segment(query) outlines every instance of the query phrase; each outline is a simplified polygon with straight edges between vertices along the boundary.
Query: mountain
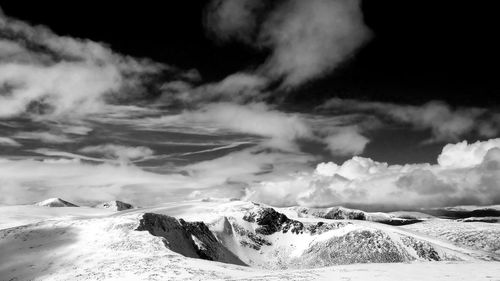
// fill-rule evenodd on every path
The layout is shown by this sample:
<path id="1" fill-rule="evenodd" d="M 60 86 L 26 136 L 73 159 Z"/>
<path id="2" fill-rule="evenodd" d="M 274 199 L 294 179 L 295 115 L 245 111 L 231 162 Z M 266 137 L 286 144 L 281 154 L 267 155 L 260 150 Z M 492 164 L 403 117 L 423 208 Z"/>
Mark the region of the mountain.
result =
<path id="1" fill-rule="evenodd" d="M 43 201 L 39 202 L 35 204 L 36 206 L 53 207 L 79 207 L 78 205 L 74 204 L 59 198 L 51 198 Z"/>
<path id="2" fill-rule="evenodd" d="M 392 225 L 403 225 L 416 223 L 433 217 L 430 215 L 418 212 L 408 212 L 403 211 L 387 213 L 377 212 L 367 212 L 360 210 L 347 208 L 340 206 L 336 206 L 338 207 L 322 208 L 292 207 L 288 209 L 293 212 L 296 212 L 299 217 L 307 217 L 342 220 L 363 220 L 377 222 Z"/>
<path id="3" fill-rule="evenodd" d="M 343 279 L 362 280 L 373 278 L 380 280 L 458 280 L 478 280 L 477 270 L 486 276 L 500 276 L 496 253 L 482 249 L 473 249 L 408 228 L 428 222 L 439 224 L 442 219 L 434 219 L 401 227 L 361 220 L 339 220 L 311 217 L 302 217 L 289 208 L 276 208 L 258 203 L 224 200 L 209 200 L 168 203 L 148 208 L 116 213 L 109 210 L 83 207 L 75 209 L 89 210 L 88 214 L 81 212 L 76 216 L 66 216 L 62 211 L 70 213 L 73 208 L 62 208 L 60 212 L 47 213 L 42 220 L 20 226 L 0 229 L 0 275 L 2 280 L 219 280 L 223 279 L 254 280 L 311 280 L 318 279 L 339 280 Z M 36 213 L 40 207 L 30 206 L 17 206 L 15 210 Z M 0 216 L 0 226 L 5 224 L 5 217 Z M 5 210 L 14 207 L 0 207 L 0 214 Z M 9 216 L 9 220 L 16 220 L 15 216 Z M 377 277 L 373 277 L 373 272 L 377 272 Z M 469 225 L 476 223 L 461 223 Z"/>
<path id="4" fill-rule="evenodd" d="M 456 206 L 440 208 L 422 209 L 422 213 L 423 212 L 436 216 L 440 217 L 458 219 L 463 219 L 473 217 L 500 217 L 500 205 L 493 205 L 491 206 Z"/>
<path id="5" fill-rule="evenodd" d="M 133 205 L 121 201 L 113 200 L 115 201 L 110 201 L 102 203 L 94 207 L 99 208 L 103 208 L 112 210 L 116 211 L 120 211 L 124 210 L 133 209 L 134 207 Z"/>

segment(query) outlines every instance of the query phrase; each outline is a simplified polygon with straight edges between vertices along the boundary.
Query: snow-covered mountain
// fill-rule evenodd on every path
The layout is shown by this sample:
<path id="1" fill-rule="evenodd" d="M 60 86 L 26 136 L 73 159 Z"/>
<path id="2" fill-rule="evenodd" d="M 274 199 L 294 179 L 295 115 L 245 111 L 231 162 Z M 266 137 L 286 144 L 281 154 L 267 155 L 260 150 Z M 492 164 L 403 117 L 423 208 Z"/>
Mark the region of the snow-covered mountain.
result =
<path id="1" fill-rule="evenodd" d="M 74 204 L 59 198 L 50 198 L 43 201 L 36 203 L 35 205 L 39 206 L 50 207 L 79 207 L 78 205 Z"/>
<path id="2" fill-rule="evenodd" d="M 340 206 L 325 208 L 290 207 L 289 210 L 296 212 L 299 217 L 310 217 L 330 219 L 366 220 L 392 225 L 402 225 L 415 223 L 434 217 L 430 215 L 418 212 L 403 211 L 386 213 L 380 212 L 367 212 L 360 210 L 347 208 Z"/>
<path id="3" fill-rule="evenodd" d="M 425 209 L 421 210 L 426 213 L 441 217 L 453 218 L 460 219 L 472 217 L 500 217 L 500 205 L 482 206 L 474 206 L 456 206 L 440 208 Z"/>
<path id="4" fill-rule="evenodd" d="M 340 220 L 300 216 L 290 208 L 276 208 L 250 202 L 223 200 L 206 200 L 164 204 L 159 206 L 116 213 L 107 209 L 85 208 L 56 208 L 70 213 L 72 209 L 89 210 L 88 214 L 72 212 L 70 217 L 60 212 L 45 215 L 41 221 L 33 221 L 25 225 L 0 229 L 0 280 L 206 280 L 239 279 L 300 280 L 327 279 L 358 276 L 359 280 L 366 280 L 366 268 L 376 269 L 380 274 L 379 280 L 412 280 L 412 276 L 402 276 L 399 270 L 405 269 L 405 274 L 416 274 L 419 278 L 414 280 L 430 279 L 441 280 L 446 275 L 454 281 L 465 276 L 468 281 L 478 277 L 467 272 L 480 267 L 485 276 L 499 277 L 498 256 L 494 251 L 478 248 L 474 249 L 409 228 L 423 223 L 416 223 L 402 227 L 361 220 Z M 25 214 L 48 208 L 35 206 L 16 206 L 15 211 L 19 213 L 25 208 Z M 15 225 L 16 216 L 1 216 L 0 225 Z M 9 212 L 14 207 L 0 207 L 0 213 L 5 210 Z M 426 223 L 432 221 L 439 223 L 442 219 L 429 219 Z"/>

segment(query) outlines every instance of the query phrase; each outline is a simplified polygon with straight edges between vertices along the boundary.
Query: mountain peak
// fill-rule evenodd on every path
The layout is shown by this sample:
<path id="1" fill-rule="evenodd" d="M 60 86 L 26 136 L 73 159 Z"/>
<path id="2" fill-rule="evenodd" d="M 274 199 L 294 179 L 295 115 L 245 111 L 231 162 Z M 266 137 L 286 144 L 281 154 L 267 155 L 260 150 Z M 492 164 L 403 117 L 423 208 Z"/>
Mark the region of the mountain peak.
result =
<path id="1" fill-rule="evenodd" d="M 35 204 L 36 206 L 53 207 L 79 207 L 78 205 L 71 203 L 60 198 L 50 198 L 43 201 L 39 202 Z"/>

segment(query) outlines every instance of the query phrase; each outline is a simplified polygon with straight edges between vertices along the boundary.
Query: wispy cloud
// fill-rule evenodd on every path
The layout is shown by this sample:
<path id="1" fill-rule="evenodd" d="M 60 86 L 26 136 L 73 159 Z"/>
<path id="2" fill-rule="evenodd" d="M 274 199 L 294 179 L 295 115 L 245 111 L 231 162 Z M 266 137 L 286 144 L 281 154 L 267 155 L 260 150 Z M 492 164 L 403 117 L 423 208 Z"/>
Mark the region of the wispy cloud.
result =
<path id="1" fill-rule="evenodd" d="M 49 132 L 43 131 L 35 131 L 33 132 L 19 132 L 13 135 L 12 138 L 16 139 L 33 140 L 38 141 L 44 143 L 52 143 L 56 144 L 69 143 L 73 142 L 76 140 L 70 138 L 67 136 L 63 134 L 57 134 Z"/>
<path id="2" fill-rule="evenodd" d="M 323 76 L 334 69 L 370 38 L 371 33 L 364 24 L 359 1 L 355 0 L 313 0 L 309 1 L 289 0 L 272 3 L 256 0 L 213 0 L 207 10 L 205 25 L 211 34 L 223 41 L 234 39 L 239 40 L 259 48 L 266 48 L 270 50 L 271 54 L 264 64 L 257 69 L 257 73 L 282 81 L 282 85 L 286 87 L 294 87 L 315 78 Z"/>
<path id="3" fill-rule="evenodd" d="M 155 152 L 153 150 L 147 147 L 141 146 L 128 146 L 112 144 L 102 144 L 104 145 L 89 146 L 79 149 L 79 152 L 87 154 L 92 154 L 107 157 L 107 158 L 116 159 L 124 163 L 126 163 L 132 160 L 141 159 L 152 156 Z"/>
<path id="4" fill-rule="evenodd" d="M 21 144 L 13 139 L 12 138 L 4 137 L 0 137 L 0 146 L 6 146 L 17 147 L 21 146 Z"/>
<path id="5" fill-rule="evenodd" d="M 410 124 L 416 129 L 429 129 L 432 133 L 432 138 L 427 141 L 457 141 L 466 134 L 475 133 L 480 136 L 485 137 L 494 137 L 500 133 L 498 129 L 499 120 L 498 116 L 483 108 L 469 107 L 465 107 L 453 108 L 449 105 L 443 102 L 433 101 L 420 105 L 403 105 L 391 103 L 362 101 L 349 99 L 332 98 L 319 107 L 320 110 L 334 110 L 338 112 L 361 113 L 384 117 L 392 120 L 398 122 Z"/>
<path id="6" fill-rule="evenodd" d="M 16 116 L 27 113 L 39 116 L 43 115 L 54 117 L 63 115 L 73 117 L 99 111 L 106 102 L 114 99 L 129 98 L 139 92 L 144 76 L 157 73 L 166 66 L 144 59 L 137 59 L 115 53 L 107 45 L 87 40 L 56 35 L 45 26 L 33 26 L 25 22 L 8 17 L 0 11 L 0 88 L 0 118 Z"/>

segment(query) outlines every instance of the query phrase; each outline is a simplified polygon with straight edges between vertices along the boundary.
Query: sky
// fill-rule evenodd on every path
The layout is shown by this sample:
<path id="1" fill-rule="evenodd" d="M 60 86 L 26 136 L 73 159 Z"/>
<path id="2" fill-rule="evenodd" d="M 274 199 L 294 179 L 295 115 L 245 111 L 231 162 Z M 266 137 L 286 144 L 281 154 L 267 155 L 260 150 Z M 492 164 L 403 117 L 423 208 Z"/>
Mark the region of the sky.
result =
<path id="1" fill-rule="evenodd" d="M 372 210 L 415 209 L 464 204 L 500 204 L 500 119 L 496 78 L 498 61 L 497 25 L 493 9 L 486 4 L 422 1 L 296 0 L 211 0 L 207 1 L 185 1 L 161 5 L 98 7 L 90 2 L 71 8 L 62 3 L 26 3 L 10 0 L 1 4 L 0 25 L 0 204 L 26 204 L 52 197 L 88 204 L 117 199 L 144 206 L 171 201 L 219 197 L 230 197 L 282 206 L 300 205 L 317 207 L 343 205 Z"/>

